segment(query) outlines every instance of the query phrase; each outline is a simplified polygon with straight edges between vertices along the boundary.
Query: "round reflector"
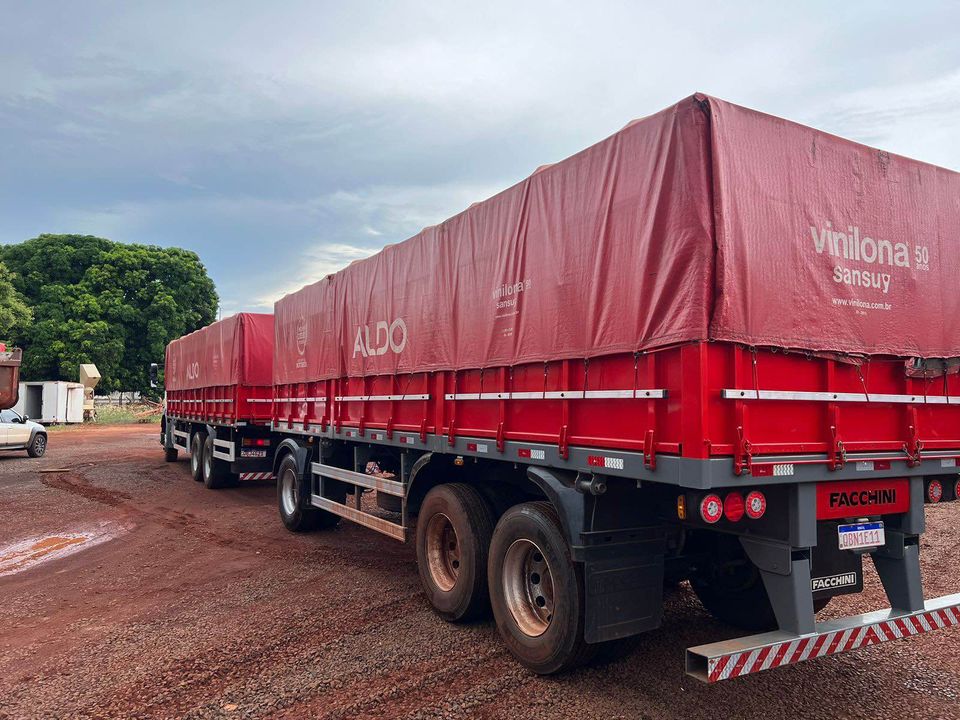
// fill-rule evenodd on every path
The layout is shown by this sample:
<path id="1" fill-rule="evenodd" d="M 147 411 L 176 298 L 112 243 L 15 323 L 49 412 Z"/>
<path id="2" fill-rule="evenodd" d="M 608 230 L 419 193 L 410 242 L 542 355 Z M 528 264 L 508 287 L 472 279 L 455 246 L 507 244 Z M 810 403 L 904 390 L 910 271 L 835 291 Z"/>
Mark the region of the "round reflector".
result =
<path id="1" fill-rule="evenodd" d="M 736 522 L 742 519 L 745 509 L 743 497 L 739 492 L 731 492 L 724 498 L 724 515 L 728 521 Z"/>
<path id="2" fill-rule="evenodd" d="M 939 480 L 931 480 L 927 486 L 927 501 L 931 503 L 937 503 L 942 499 L 943 493 L 943 486 Z"/>
<path id="3" fill-rule="evenodd" d="M 751 519 L 758 519 L 764 515 L 766 508 L 766 500 L 763 493 L 755 490 L 749 493 L 746 498 L 745 507 L 746 515 Z"/>
<path id="4" fill-rule="evenodd" d="M 703 498 L 700 505 L 700 513 L 703 520 L 710 524 L 716 523 L 723 516 L 723 503 L 718 495 L 714 494 L 710 494 Z"/>

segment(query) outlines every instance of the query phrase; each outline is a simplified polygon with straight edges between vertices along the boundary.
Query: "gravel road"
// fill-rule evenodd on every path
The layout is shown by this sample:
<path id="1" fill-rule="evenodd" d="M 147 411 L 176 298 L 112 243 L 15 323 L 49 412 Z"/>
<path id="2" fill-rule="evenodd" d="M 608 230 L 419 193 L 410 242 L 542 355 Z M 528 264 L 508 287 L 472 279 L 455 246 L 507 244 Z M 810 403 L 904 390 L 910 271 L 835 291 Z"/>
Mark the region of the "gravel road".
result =
<path id="1" fill-rule="evenodd" d="M 944 631 L 708 687 L 682 674 L 683 648 L 734 636 L 738 632 L 709 618 L 685 586 L 668 597 L 663 628 L 644 636 L 629 657 L 556 678 L 538 678 L 517 666 L 500 646 L 492 621 L 455 628 L 435 617 L 420 595 L 412 548 L 346 523 L 336 531 L 300 536 L 285 532 L 276 514 L 273 485 L 253 482 L 232 490 L 209 491 L 190 479 L 186 462 L 164 463 L 155 425 L 66 429 L 52 434 L 49 453 L 39 461 L 14 452 L 0 456 L 0 718 L 188 717 L 351 718 L 681 718 L 960 718 L 960 631 Z M 931 508 L 921 553 L 928 597 L 960 590 L 960 502 Z M 868 592 L 833 603 L 825 614 L 846 615 L 884 606 L 877 578 L 868 574 Z"/>

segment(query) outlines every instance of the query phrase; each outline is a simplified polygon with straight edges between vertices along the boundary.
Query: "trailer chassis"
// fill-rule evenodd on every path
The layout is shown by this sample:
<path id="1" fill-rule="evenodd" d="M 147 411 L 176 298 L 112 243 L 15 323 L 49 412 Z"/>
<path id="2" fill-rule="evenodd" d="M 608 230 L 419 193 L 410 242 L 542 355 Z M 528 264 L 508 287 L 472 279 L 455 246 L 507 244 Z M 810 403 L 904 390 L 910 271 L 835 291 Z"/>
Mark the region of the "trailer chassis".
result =
<path id="1" fill-rule="evenodd" d="M 298 469 L 309 488 L 306 503 L 401 541 L 408 539 L 423 491 L 425 469 L 439 463 L 456 468 L 473 463 L 510 465 L 523 473 L 532 488 L 556 508 L 574 561 L 582 563 L 585 589 L 584 636 L 588 643 L 600 643 L 634 635 L 660 626 L 667 540 L 672 528 L 708 530 L 735 535 L 761 576 L 780 629 L 775 632 L 687 649 L 686 671 L 697 679 L 713 682 L 911 634 L 910 628 L 936 629 L 955 625 L 954 596 L 924 601 L 919 562 L 919 536 L 924 530 L 924 475 L 950 472 L 939 456 L 960 457 L 960 450 L 921 460 L 887 455 L 874 471 L 868 452 L 856 455 L 843 467 L 827 473 L 822 456 L 774 456 L 753 459 L 752 468 L 793 465 L 775 474 L 737 474 L 729 457 L 697 460 L 660 455 L 654 471 L 639 453 L 568 447 L 565 458 L 555 445 L 512 441 L 502 442 L 499 451 L 490 439 L 349 428 L 305 428 L 283 422 L 272 430 L 286 437 L 276 455 L 275 468 L 284 457 L 283 446 L 298 454 Z M 817 544 L 816 484 L 830 480 L 909 478 L 910 510 L 887 517 L 886 543 L 870 552 L 892 609 L 817 625 L 811 586 L 811 559 Z M 775 513 L 744 531 L 722 524 L 712 528 L 694 518 L 679 520 L 669 511 L 678 496 L 706 490 L 761 487 L 779 501 Z M 401 470 L 396 480 L 371 477 L 363 468 L 377 449 L 387 447 L 401 453 Z M 364 510 L 360 501 L 363 490 L 374 490 L 401 499 L 399 522 Z"/>
<path id="2" fill-rule="evenodd" d="M 241 421 L 235 422 L 215 422 L 205 419 L 165 415 L 161 435 L 161 444 L 165 450 L 175 450 L 190 454 L 192 437 L 199 432 L 213 438 L 213 458 L 228 464 L 230 472 L 240 480 L 264 480 L 273 479 L 273 449 L 276 443 L 276 439 L 268 426 Z M 244 439 L 261 439 L 267 442 L 263 447 L 263 457 L 254 458 L 244 457 Z"/>

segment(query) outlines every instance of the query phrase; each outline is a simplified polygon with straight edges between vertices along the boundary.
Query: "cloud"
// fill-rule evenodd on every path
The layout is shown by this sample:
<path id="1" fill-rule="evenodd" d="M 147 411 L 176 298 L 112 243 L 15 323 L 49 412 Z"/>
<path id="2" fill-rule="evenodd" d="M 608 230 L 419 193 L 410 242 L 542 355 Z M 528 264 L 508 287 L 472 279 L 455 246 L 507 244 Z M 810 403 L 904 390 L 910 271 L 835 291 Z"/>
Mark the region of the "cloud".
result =
<path id="1" fill-rule="evenodd" d="M 864 88 L 837 97 L 825 108 L 809 115 L 808 121 L 819 127 L 829 128 L 831 132 L 885 149 L 892 149 L 900 154 L 960 170 L 960 147 L 955 141 L 960 125 L 956 100 L 960 95 L 960 70 L 953 70 L 921 81 L 887 83 Z"/>
<path id="2" fill-rule="evenodd" d="M 499 188 L 458 184 L 432 186 L 378 186 L 360 189 L 353 192 L 339 191 L 313 199 L 297 207 L 295 211 L 317 219 L 326 229 L 299 251 L 292 265 L 281 263 L 279 272 L 264 273 L 261 290 L 251 301 L 254 308 L 271 308 L 275 300 L 346 266 L 354 260 L 370 256 L 386 244 L 399 242 L 412 236 L 425 227 L 435 224 L 496 192 Z M 243 305 L 231 299 L 231 307 Z"/>
<path id="3" fill-rule="evenodd" d="M 0 35 L 0 241 L 13 242 L 44 232 L 86 232 L 126 241 L 185 246 L 198 252 L 217 283 L 225 308 L 268 307 L 278 296 L 386 243 L 397 242 L 516 182 L 543 164 L 562 159 L 627 124 L 698 90 L 938 164 L 960 167 L 960 108 L 951 101 L 959 92 L 960 45 L 955 38 L 960 5 L 931 3 L 879 6 L 869 2 L 777 4 L 699 2 L 673 6 L 612 0 L 602 4 L 492 1 L 477 5 L 412 0 L 379 6 L 376 13 L 356 4 L 298 0 L 266 6 L 253 0 L 109 4 L 44 3 L 10 0 Z"/>
<path id="4" fill-rule="evenodd" d="M 242 307 L 225 304 L 223 309 L 225 314 L 247 308 L 252 309 L 267 309 L 272 310 L 274 302 L 285 295 L 296 291 L 307 285 L 345 268 L 354 261 L 368 257 L 376 252 L 375 248 L 361 247 L 345 244 L 329 243 L 331 244 L 321 244 L 304 252 L 297 270 L 281 282 L 268 288 L 261 294 L 252 299 L 252 303 L 247 303 Z"/>
<path id="5" fill-rule="evenodd" d="M 453 183 L 433 185 L 383 186 L 377 185 L 355 189 L 351 191 L 339 190 L 310 201 L 313 212 L 345 219 L 356 224 L 356 229 L 345 229 L 353 237 L 364 235 L 389 238 L 389 242 L 399 241 L 464 209 L 474 202 L 486 199 L 505 187 L 505 182 L 501 184 L 481 185 L 466 183 Z"/>

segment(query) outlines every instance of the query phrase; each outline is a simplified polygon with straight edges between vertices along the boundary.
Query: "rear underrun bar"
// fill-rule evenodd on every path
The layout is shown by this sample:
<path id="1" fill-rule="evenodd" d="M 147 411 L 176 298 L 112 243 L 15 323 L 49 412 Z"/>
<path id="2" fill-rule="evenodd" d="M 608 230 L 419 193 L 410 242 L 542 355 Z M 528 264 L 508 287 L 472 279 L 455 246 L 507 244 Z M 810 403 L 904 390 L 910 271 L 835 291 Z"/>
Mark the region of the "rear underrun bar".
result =
<path id="1" fill-rule="evenodd" d="M 686 673 L 704 682 L 713 683 L 783 666 L 928 632 L 957 626 L 960 622 L 960 592 L 926 601 L 924 609 L 911 613 L 894 613 L 889 609 L 818 623 L 814 633 L 798 635 L 777 631 L 692 647 L 686 650 Z"/>

